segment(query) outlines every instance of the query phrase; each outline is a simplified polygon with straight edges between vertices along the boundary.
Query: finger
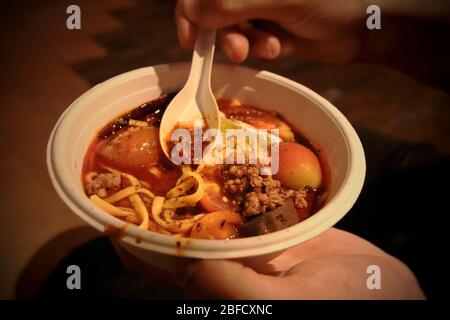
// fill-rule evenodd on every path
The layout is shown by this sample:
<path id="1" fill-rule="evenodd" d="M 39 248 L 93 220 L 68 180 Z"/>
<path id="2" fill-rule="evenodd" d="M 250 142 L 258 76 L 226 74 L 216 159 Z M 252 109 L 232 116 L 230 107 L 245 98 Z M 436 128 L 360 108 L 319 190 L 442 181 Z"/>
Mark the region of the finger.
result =
<path id="1" fill-rule="evenodd" d="M 293 38 L 294 37 L 278 37 L 279 40 L 281 44 L 281 51 L 279 57 L 282 58 L 289 56 L 290 56 L 296 51 L 297 47 L 296 42 Z"/>
<path id="2" fill-rule="evenodd" d="M 254 29 L 266 32 L 277 38 L 279 42 L 281 47 L 279 57 L 285 57 L 291 55 L 296 49 L 297 37 L 292 34 L 288 32 L 278 24 L 274 22 L 263 20 L 265 21 L 259 20 L 255 20 L 251 22 L 254 28 Z"/>
<path id="3" fill-rule="evenodd" d="M 199 298 L 226 299 L 272 299 L 281 298 L 285 291 L 286 285 L 284 279 L 260 274 L 251 269 L 246 267 L 239 263 L 234 261 L 216 260 L 208 260 L 196 263 L 189 268 L 189 271 L 185 270 L 185 277 L 181 284 L 182 288 L 190 294 Z"/>
<path id="4" fill-rule="evenodd" d="M 196 28 L 182 13 L 180 2 L 178 0 L 175 10 L 175 19 L 180 46 L 184 48 L 193 48 L 194 46 L 196 34 Z"/>
<path id="5" fill-rule="evenodd" d="M 257 58 L 270 59 L 275 59 L 280 55 L 281 51 L 281 43 L 280 39 L 271 33 L 254 29 L 248 32 L 250 43 L 250 55 Z"/>
<path id="6" fill-rule="evenodd" d="M 249 53 L 249 42 L 247 38 L 244 34 L 239 28 L 235 27 L 220 29 L 218 38 L 220 46 L 228 58 L 232 61 L 236 63 L 240 63 L 244 61 L 247 57 Z"/>
<path id="7" fill-rule="evenodd" d="M 415 277 L 411 270 L 397 259 L 387 255 L 383 256 L 366 254 L 355 254 L 343 255 L 337 254 L 335 255 L 329 255 L 313 259 L 307 260 L 295 266 L 286 274 L 284 279 L 288 281 L 291 285 L 287 288 L 286 295 L 291 296 L 295 296 L 299 299 L 338 299 L 342 300 L 367 299 L 423 299 L 424 297 Z M 367 272 L 368 266 L 377 266 L 382 273 L 382 287 L 378 290 L 368 290 L 367 281 L 369 276 Z"/>
<path id="8" fill-rule="evenodd" d="M 304 261 L 332 255 L 358 255 L 365 254 L 386 256 L 386 252 L 385 252 L 368 241 L 348 232 L 334 228 L 330 228 L 319 235 L 309 240 L 287 250 L 278 257 L 271 261 L 271 263 L 279 259 L 293 260 L 293 263 L 297 264 Z"/>
<path id="9" fill-rule="evenodd" d="M 206 28 L 219 28 L 231 26 L 245 20 L 257 18 L 263 19 L 268 18 L 275 19 L 280 16 L 283 7 L 280 1 L 270 0 L 260 1 L 262 0 L 248 0 L 244 1 L 236 0 L 180 0 L 180 5 L 182 9 L 182 14 L 189 20 L 199 26 Z"/>

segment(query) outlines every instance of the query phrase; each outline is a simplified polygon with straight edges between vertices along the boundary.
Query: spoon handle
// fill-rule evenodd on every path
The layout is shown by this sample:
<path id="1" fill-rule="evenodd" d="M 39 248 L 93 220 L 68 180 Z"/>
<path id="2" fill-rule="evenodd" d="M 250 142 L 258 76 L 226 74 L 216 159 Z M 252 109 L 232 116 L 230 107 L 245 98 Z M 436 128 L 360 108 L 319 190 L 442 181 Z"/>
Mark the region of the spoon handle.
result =
<path id="1" fill-rule="evenodd" d="M 197 31 L 197 36 L 193 56 L 191 68 L 189 77 L 186 85 L 193 89 L 197 88 L 201 90 L 201 88 L 210 90 L 211 87 L 210 82 L 212 65 L 214 53 L 216 36 L 216 29 L 207 29 L 199 28 Z"/>

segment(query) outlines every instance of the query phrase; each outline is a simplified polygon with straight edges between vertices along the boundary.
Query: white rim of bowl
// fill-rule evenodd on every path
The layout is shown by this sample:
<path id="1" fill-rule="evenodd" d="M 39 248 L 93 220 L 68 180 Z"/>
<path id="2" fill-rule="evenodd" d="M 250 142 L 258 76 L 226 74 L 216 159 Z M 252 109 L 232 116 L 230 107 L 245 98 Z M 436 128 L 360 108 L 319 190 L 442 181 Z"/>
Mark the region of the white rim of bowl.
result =
<path id="1" fill-rule="evenodd" d="M 238 258 L 264 255 L 283 250 L 315 237 L 335 224 L 348 212 L 357 200 L 364 183 L 366 166 L 363 147 L 356 132 L 344 115 L 328 101 L 310 89 L 294 81 L 267 71 L 260 71 L 242 66 L 214 65 L 215 69 L 237 68 L 245 72 L 257 72 L 257 76 L 286 87 L 306 97 L 318 107 L 329 114 L 343 134 L 345 138 L 350 161 L 343 184 L 331 200 L 322 208 L 311 217 L 289 228 L 272 233 L 259 236 L 227 240 L 210 240 L 183 238 L 178 238 L 141 229 L 136 226 L 128 224 L 106 213 L 93 205 L 87 197 L 82 200 L 77 196 L 68 176 L 61 171 L 65 163 L 65 153 L 59 152 L 56 147 L 58 143 L 62 143 L 80 103 L 94 99 L 107 90 L 131 79 L 140 77 L 144 74 L 153 74 L 156 70 L 188 68 L 189 63 L 173 63 L 141 68 L 118 75 L 95 86 L 76 99 L 61 115 L 51 133 L 47 147 L 47 166 L 52 183 L 58 194 L 70 209 L 88 223 L 99 231 L 104 232 L 107 226 L 123 230 L 127 235 L 120 239 L 129 244 L 143 249 L 181 257 L 217 259 Z"/>

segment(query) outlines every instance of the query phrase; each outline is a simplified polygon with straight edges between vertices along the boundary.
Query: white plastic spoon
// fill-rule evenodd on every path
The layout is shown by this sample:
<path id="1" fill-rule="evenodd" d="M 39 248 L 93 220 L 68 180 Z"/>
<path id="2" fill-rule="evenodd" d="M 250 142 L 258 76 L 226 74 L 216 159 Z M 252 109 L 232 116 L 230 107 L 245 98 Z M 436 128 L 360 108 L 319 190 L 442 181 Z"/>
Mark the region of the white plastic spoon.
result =
<path id="1" fill-rule="evenodd" d="M 198 29 L 189 77 L 185 85 L 182 89 L 174 98 L 168 106 L 161 120 L 159 134 L 160 144 L 165 155 L 172 161 L 171 156 L 167 141 L 170 137 L 171 132 L 176 128 L 178 124 L 193 124 L 195 120 L 203 119 L 208 129 L 220 129 L 220 119 L 218 106 L 212 91 L 210 82 L 212 65 L 215 46 L 216 30 Z"/>

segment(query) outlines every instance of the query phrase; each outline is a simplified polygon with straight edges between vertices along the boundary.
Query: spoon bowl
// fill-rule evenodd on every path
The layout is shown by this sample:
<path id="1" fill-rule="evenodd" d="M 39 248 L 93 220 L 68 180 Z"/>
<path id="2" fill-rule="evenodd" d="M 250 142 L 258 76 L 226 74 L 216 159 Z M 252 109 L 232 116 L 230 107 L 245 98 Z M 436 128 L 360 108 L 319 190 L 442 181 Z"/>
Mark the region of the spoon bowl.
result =
<path id="1" fill-rule="evenodd" d="M 169 104 L 161 120 L 159 134 L 160 144 L 163 151 L 167 158 L 173 161 L 169 147 L 168 141 L 173 130 L 179 126 L 186 127 L 198 120 L 202 120 L 207 129 L 214 129 L 219 130 L 220 126 L 220 116 L 218 106 L 215 98 L 212 92 L 210 79 L 215 46 L 216 30 L 199 29 L 197 35 L 189 76 L 185 85 Z M 214 140 L 210 142 L 214 145 Z"/>

